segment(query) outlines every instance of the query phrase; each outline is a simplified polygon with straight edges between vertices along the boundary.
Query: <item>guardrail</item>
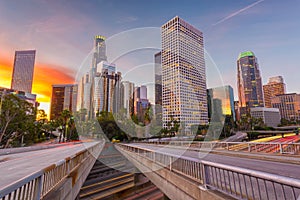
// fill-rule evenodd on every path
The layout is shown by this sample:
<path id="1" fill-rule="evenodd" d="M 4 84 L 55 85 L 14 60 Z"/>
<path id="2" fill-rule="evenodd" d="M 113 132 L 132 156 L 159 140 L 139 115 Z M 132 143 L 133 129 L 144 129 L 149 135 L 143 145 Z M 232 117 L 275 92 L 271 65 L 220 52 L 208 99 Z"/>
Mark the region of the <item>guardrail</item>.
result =
<path id="1" fill-rule="evenodd" d="M 232 151 L 238 151 L 259 152 L 273 153 L 288 154 L 299 154 L 300 152 L 300 143 L 281 143 L 263 142 L 265 143 L 259 142 L 204 142 L 184 141 L 154 141 L 150 142 L 146 142 L 144 143 L 155 144 L 167 145 L 182 146 L 188 146 L 193 148 L 197 148 L 205 150 L 206 149 L 216 149 Z"/>
<path id="2" fill-rule="evenodd" d="M 41 199 L 45 196 L 60 183 L 66 178 L 70 175 L 70 173 L 74 170 L 80 165 L 84 163 L 90 164 L 91 160 L 97 159 L 93 156 L 100 152 L 100 145 L 101 144 L 97 143 L 77 153 L 71 157 L 67 158 L 49 166 L 41 170 L 27 176 L 22 179 L 15 182 L 0 190 L 0 200 L 33 200 L 31 199 L 37 200 Z"/>
<path id="3" fill-rule="evenodd" d="M 124 144 L 118 144 L 118 147 L 127 152 L 136 158 L 136 156 L 148 159 L 171 171 L 175 172 L 199 182 L 204 188 L 216 190 L 237 199 L 283 199 L 290 200 L 300 198 L 300 180 L 263 172 L 237 167 L 204 161 L 201 161 L 197 159 L 165 153 L 155 151 L 139 147 L 132 146 Z"/>

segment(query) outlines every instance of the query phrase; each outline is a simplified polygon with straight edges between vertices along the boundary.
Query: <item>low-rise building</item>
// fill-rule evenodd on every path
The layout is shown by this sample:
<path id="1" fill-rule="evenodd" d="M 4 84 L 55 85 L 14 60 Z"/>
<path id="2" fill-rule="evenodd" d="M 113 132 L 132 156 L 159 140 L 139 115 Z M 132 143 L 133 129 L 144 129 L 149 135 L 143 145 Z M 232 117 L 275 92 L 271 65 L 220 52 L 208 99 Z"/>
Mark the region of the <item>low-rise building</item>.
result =
<path id="1" fill-rule="evenodd" d="M 21 99 L 25 100 L 30 103 L 36 108 L 40 105 L 39 104 L 36 100 L 36 94 L 34 94 L 26 92 L 16 90 L 12 89 L 11 89 L 0 87 L 0 97 L 1 97 L 8 94 L 14 94 Z"/>
<path id="2" fill-rule="evenodd" d="M 281 118 L 279 109 L 277 108 L 272 108 L 260 107 L 256 107 L 254 108 L 250 108 L 250 113 L 253 118 L 257 118 L 257 119 L 261 118 L 266 125 L 266 126 L 273 127 L 277 127 L 280 123 Z"/>

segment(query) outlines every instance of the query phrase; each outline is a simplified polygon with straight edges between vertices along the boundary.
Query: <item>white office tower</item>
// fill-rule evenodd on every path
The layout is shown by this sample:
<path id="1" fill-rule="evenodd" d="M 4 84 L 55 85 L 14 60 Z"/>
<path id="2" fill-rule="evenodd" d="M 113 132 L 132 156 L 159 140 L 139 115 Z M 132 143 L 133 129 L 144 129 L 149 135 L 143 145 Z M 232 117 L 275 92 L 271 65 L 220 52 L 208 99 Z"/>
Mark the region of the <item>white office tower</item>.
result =
<path id="1" fill-rule="evenodd" d="M 180 122 L 180 129 L 186 134 L 190 134 L 192 125 L 206 124 L 208 121 L 207 100 L 206 87 L 206 78 L 204 54 L 203 37 L 202 32 L 192 26 L 177 16 L 176 16 L 162 26 L 162 88 L 163 124 L 166 127 L 175 120 Z"/>

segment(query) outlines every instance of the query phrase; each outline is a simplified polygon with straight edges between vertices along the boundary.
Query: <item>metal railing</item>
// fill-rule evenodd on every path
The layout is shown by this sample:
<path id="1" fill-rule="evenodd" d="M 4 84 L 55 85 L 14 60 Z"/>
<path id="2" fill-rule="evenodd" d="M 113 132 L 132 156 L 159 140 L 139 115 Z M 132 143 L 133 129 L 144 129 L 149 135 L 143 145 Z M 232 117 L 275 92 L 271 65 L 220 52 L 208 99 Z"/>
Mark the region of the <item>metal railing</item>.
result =
<path id="1" fill-rule="evenodd" d="M 202 150 L 209 149 L 221 150 L 236 151 L 259 152 L 270 153 L 291 154 L 299 154 L 300 152 L 300 143 L 281 143 L 263 142 L 265 143 L 259 142 L 203 142 L 183 141 L 154 141 L 150 142 L 145 143 L 163 145 L 184 146 L 193 148 L 204 149 Z"/>
<path id="2" fill-rule="evenodd" d="M 82 164 L 90 164 L 92 160 L 97 159 L 93 156 L 99 152 L 100 152 L 100 143 L 95 144 L 77 153 L 71 157 L 67 158 L 49 166 L 41 170 L 27 176 L 11 184 L 0 190 L 0 200 L 33 200 L 37 200 L 42 199 L 46 195 L 60 183 L 66 178 L 67 178 L 72 171 Z"/>
<path id="3" fill-rule="evenodd" d="M 134 153 L 133 158 L 137 156 L 148 159 L 158 164 L 167 169 L 199 182 L 204 188 L 216 190 L 237 199 L 279 199 L 290 200 L 300 198 L 300 180 L 268 173 L 237 167 L 205 161 L 201 161 L 198 159 L 182 156 L 159 152 L 139 147 L 122 144 L 118 144 L 118 147 L 130 154 Z"/>

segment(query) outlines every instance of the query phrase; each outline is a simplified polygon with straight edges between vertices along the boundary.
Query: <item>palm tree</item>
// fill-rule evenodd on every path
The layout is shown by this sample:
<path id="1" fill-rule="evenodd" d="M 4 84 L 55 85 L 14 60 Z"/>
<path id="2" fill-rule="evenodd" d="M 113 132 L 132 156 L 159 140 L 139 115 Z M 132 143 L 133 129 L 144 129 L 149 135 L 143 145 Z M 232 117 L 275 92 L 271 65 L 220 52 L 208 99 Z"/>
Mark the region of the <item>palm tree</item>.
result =
<path id="1" fill-rule="evenodd" d="M 61 134 L 63 134 L 64 141 L 67 136 L 67 133 L 68 123 L 72 115 L 71 114 L 69 110 L 63 110 L 59 119 L 60 123 L 61 121 L 60 125 L 62 126 L 62 131 L 59 138 L 59 143 L 61 140 Z"/>

